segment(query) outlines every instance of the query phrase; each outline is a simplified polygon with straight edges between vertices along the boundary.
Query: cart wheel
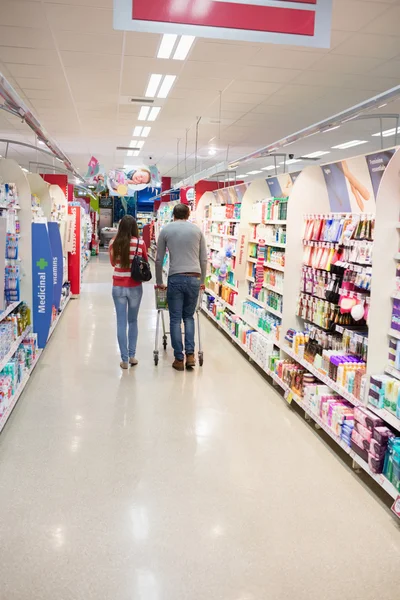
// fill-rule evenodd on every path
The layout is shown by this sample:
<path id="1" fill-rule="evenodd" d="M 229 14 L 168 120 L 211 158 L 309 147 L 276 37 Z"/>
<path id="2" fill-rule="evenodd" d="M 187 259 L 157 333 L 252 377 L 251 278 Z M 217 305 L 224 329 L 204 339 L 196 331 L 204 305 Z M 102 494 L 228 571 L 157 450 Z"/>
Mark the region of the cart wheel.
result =
<path id="1" fill-rule="evenodd" d="M 159 361 L 159 357 L 158 352 L 154 352 L 154 362 L 155 366 L 157 366 Z"/>
<path id="2" fill-rule="evenodd" d="M 199 364 L 201 368 L 203 365 L 204 360 L 203 353 L 204 352 L 199 352 Z"/>
<path id="3" fill-rule="evenodd" d="M 163 345 L 165 351 L 167 348 L 167 337 L 165 334 L 163 337 Z"/>

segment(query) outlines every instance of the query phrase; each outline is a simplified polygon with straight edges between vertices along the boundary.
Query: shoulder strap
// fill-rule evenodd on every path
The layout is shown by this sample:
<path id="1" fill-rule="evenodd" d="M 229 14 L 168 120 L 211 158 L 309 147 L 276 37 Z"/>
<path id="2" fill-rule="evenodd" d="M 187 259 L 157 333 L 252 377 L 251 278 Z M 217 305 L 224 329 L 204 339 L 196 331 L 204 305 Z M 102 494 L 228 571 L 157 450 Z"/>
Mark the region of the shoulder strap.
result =
<path id="1" fill-rule="evenodd" d="M 138 252 L 140 240 L 138 236 L 137 240 L 137 244 L 135 253 L 135 257 L 139 256 L 138 255 Z"/>

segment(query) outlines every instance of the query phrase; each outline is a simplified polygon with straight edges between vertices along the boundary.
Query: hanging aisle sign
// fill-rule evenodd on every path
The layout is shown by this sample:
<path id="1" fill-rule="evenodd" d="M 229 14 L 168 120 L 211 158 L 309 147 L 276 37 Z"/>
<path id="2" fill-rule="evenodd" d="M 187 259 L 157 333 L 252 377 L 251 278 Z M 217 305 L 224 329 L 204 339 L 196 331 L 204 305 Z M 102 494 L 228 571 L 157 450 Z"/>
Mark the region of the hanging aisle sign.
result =
<path id="1" fill-rule="evenodd" d="M 332 0 L 150 0 L 114 0 L 114 28 L 120 30 L 144 31 L 154 33 L 177 33 L 203 37 L 235 40 L 328 48 L 330 43 Z"/>
<path id="2" fill-rule="evenodd" d="M 63 253 L 62 244 L 59 226 L 57 222 L 48 222 L 48 229 L 49 237 L 52 253 L 52 266 L 53 288 L 53 303 L 56 309 L 59 310 L 60 306 L 63 278 Z"/>
<path id="3" fill-rule="evenodd" d="M 32 223 L 32 301 L 33 329 L 38 337 L 38 348 L 44 348 L 48 338 L 52 318 L 53 296 L 52 255 L 48 232 L 47 223 Z"/>

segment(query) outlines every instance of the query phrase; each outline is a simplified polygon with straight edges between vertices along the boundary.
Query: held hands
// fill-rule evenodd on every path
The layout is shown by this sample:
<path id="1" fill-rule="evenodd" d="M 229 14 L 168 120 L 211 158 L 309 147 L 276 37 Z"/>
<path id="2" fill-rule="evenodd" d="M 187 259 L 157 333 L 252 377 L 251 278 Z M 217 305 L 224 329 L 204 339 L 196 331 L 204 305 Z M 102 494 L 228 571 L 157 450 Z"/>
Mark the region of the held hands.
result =
<path id="1" fill-rule="evenodd" d="M 155 286 L 157 289 L 166 290 L 167 288 L 167 286 L 163 284 Z"/>

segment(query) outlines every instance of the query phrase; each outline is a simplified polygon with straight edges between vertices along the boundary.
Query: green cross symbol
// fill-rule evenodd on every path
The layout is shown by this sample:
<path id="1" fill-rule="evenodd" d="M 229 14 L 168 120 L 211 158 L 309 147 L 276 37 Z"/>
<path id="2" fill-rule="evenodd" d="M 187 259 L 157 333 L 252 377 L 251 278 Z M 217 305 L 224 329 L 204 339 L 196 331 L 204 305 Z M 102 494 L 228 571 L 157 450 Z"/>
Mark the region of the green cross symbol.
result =
<path id="1" fill-rule="evenodd" d="M 48 265 L 48 263 L 45 259 L 41 258 L 36 264 L 39 268 L 40 270 L 44 270 Z"/>

